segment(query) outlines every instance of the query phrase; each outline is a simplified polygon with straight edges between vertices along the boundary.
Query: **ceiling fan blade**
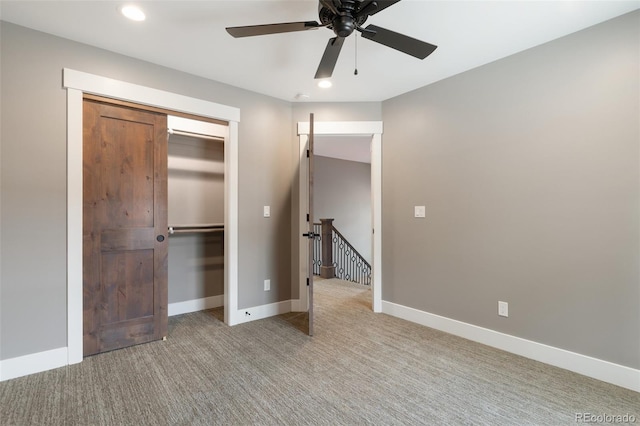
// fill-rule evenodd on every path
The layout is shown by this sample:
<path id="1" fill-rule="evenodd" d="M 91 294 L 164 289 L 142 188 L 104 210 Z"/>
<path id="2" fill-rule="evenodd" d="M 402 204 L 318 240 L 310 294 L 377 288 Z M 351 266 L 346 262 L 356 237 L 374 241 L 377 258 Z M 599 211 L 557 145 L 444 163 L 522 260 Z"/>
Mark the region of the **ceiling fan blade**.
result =
<path id="1" fill-rule="evenodd" d="M 310 30 L 321 27 L 319 23 L 315 21 L 306 21 L 304 22 L 297 22 L 283 23 L 259 25 L 234 27 L 227 27 L 226 29 L 229 34 L 236 38 L 272 34 L 291 32 Z"/>
<path id="2" fill-rule="evenodd" d="M 399 2 L 401 0 L 375 0 L 377 4 L 377 8 L 371 13 L 368 15 L 373 15 L 387 8 L 388 7 L 393 5 Z"/>
<path id="3" fill-rule="evenodd" d="M 384 45 L 423 60 L 438 47 L 436 46 L 387 29 L 373 25 L 369 25 L 361 33 L 362 37 Z"/>
<path id="4" fill-rule="evenodd" d="M 317 79 L 327 78 L 331 77 L 337 61 L 340 52 L 344 42 L 344 38 L 340 37 L 334 37 L 329 40 L 322 58 L 317 70 L 316 74 L 314 78 Z"/>

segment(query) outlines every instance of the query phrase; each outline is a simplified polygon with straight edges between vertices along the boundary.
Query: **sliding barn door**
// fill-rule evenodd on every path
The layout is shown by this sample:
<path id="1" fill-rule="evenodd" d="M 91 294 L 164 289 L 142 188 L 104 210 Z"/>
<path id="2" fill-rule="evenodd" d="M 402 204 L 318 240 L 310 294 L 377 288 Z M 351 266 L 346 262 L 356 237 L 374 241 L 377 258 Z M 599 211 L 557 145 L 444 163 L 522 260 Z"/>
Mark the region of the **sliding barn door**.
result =
<path id="1" fill-rule="evenodd" d="M 85 356 L 159 339 L 167 335 L 167 136 L 166 115 L 84 100 L 83 112 L 83 347 Z"/>

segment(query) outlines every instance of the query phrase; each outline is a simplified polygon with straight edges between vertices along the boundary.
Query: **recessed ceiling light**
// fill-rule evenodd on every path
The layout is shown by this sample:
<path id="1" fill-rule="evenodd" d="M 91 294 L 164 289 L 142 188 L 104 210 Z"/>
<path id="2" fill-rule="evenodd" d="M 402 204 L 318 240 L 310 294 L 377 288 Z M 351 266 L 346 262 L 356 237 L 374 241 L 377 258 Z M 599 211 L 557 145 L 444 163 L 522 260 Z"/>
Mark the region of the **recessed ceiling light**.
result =
<path id="1" fill-rule="evenodd" d="M 333 85 L 332 84 L 330 80 L 321 80 L 318 82 L 318 86 L 321 88 L 329 88 Z"/>
<path id="2" fill-rule="evenodd" d="M 145 21 L 146 17 L 143 11 L 139 7 L 132 5 L 126 5 L 121 8 L 121 13 L 129 19 L 136 21 Z"/>

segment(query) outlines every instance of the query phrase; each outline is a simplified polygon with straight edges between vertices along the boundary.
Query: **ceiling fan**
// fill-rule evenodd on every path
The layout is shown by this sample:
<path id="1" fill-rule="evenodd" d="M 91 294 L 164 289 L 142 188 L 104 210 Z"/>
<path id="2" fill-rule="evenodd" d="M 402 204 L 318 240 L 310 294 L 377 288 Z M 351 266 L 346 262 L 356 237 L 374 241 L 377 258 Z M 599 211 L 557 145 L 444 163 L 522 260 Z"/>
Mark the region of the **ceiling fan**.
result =
<path id="1" fill-rule="evenodd" d="M 399 2 L 401 0 L 319 0 L 319 23 L 315 21 L 308 21 L 232 27 L 226 27 L 227 32 L 235 38 L 281 33 L 313 30 L 324 27 L 333 30 L 336 36 L 329 40 L 314 78 L 319 79 L 331 77 L 345 38 L 352 34 L 354 30 L 360 32 L 363 37 L 420 59 L 424 59 L 438 47 L 436 46 L 375 25 L 369 25 L 365 28 L 361 27 L 369 17 Z"/>

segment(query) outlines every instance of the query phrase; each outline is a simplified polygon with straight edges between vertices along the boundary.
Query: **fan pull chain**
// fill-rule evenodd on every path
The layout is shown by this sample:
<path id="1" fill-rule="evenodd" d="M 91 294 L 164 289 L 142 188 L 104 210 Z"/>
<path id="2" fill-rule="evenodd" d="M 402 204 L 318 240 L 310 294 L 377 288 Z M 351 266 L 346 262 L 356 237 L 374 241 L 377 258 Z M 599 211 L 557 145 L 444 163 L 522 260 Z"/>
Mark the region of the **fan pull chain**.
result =
<path id="1" fill-rule="evenodd" d="M 354 75 L 358 75 L 357 63 L 358 55 L 358 48 L 357 50 L 358 43 L 357 41 L 358 37 L 358 33 L 354 34 L 355 42 L 355 66 Z"/>

